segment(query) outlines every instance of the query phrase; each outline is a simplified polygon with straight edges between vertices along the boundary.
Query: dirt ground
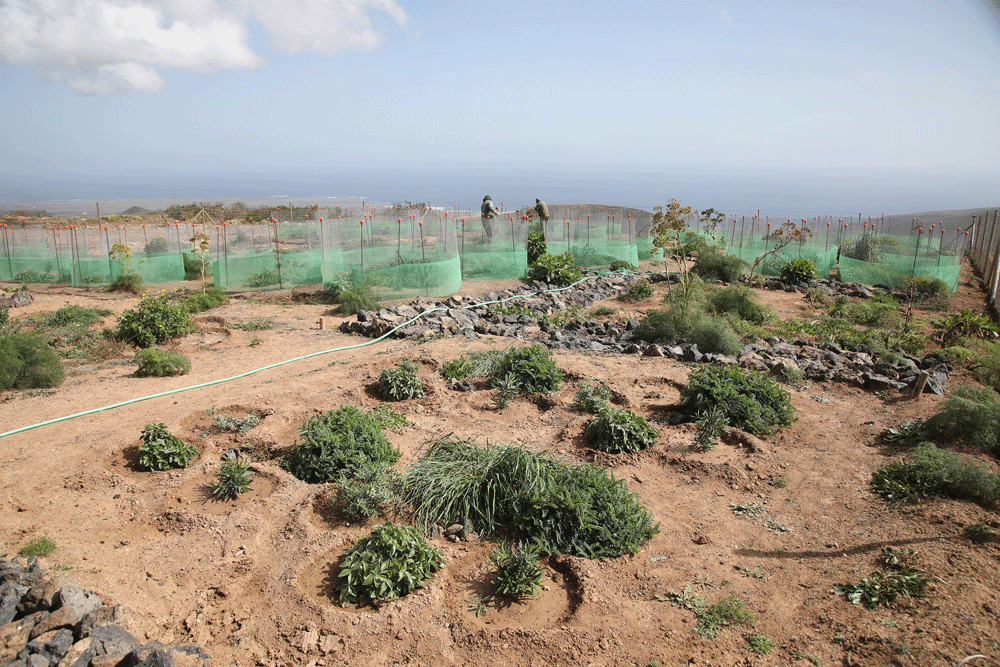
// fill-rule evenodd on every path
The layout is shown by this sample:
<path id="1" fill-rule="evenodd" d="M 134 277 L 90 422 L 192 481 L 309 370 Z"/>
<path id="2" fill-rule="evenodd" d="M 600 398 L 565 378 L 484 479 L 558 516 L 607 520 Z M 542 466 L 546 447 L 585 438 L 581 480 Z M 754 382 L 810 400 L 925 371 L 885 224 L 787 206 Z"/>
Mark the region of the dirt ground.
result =
<path id="1" fill-rule="evenodd" d="M 192 359 L 192 373 L 178 378 L 135 378 L 128 363 L 70 364 L 66 383 L 54 390 L 0 394 L 0 432 L 156 394 L 161 396 L 0 437 L 0 553 L 14 553 L 32 536 L 47 535 L 58 545 L 45 564 L 127 608 L 130 631 L 143 639 L 199 642 L 217 665 L 550 665 L 950 665 L 977 653 L 970 665 L 996 665 L 1000 659 L 1000 545 L 974 546 L 962 528 L 980 519 L 999 527 L 997 513 L 963 502 L 938 500 L 894 508 L 869 492 L 870 475 L 898 455 L 876 438 L 883 429 L 932 412 L 942 398 L 871 394 L 843 384 L 815 384 L 790 391 L 799 420 L 756 451 L 725 443 L 705 454 L 691 451 L 694 427 L 653 421 L 659 433 L 655 446 L 633 456 L 604 456 L 588 448 L 581 435 L 588 417 L 569 409 L 579 379 L 601 378 L 615 390 L 620 404 L 657 421 L 676 404 L 691 367 L 661 358 L 556 352 L 556 361 L 568 380 L 549 400 L 519 399 L 497 413 L 489 391 L 452 392 L 436 369 L 462 352 L 512 344 L 504 339 L 389 340 L 361 347 L 366 340 L 317 327 L 328 306 L 294 303 L 288 294 L 233 295 L 231 304 L 198 316 L 199 331 L 171 345 Z M 654 514 L 661 531 L 638 553 L 600 562 L 559 556 L 546 559 L 545 589 L 536 597 L 478 616 L 469 610 L 471 595 L 486 591 L 492 545 L 431 540 L 444 554 L 444 566 L 420 591 L 375 610 L 337 606 L 332 588 L 338 557 L 368 526 L 341 524 L 322 506 L 324 487 L 300 482 L 278 466 L 307 417 L 350 403 L 368 410 L 382 403 L 373 388 L 380 370 L 404 359 L 417 361 L 426 396 L 394 405 L 411 424 L 389 436 L 408 462 L 426 442 L 447 434 L 548 448 L 569 461 L 596 461 L 611 468 Z M 885 546 L 916 550 L 915 564 L 932 577 L 927 597 L 876 610 L 852 605 L 831 588 L 838 583 L 855 583 L 878 568 L 875 558 Z M 205 488 L 223 453 L 242 436 L 212 433 L 212 409 L 239 416 L 253 412 L 263 421 L 245 436 L 259 457 L 252 492 L 233 502 L 212 502 Z M 711 604 L 735 593 L 756 615 L 756 628 L 728 627 L 712 640 L 694 633 L 695 614 L 654 597 L 687 587 Z M 140 430 L 157 421 L 201 451 L 189 469 L 142 473 L 134 461 Z M 124 311 L 135 300 L 95 291 L 38 286 L 32 306 L 10 310 L 13 318 L 56 309 L 67 303 Z M 760 296 L 784 318 L 804 315 L 805 299 L 796 293 L 762 292 Z M 641 304 L 604 301 L 629 318 L 658 305 L 663 291 Z M 962 284 L 952 305 L 983 309 L 982 293 Z M 751 653 L 744 635 L 757 632 L 775 642 L 769 656 Z M 733 504 L 766 503 L 766 513 L 753 519 L 735 514 Z M 245 331 L 239 325 L 259 316 L 273 319 L 273 330 Z M 310 354 L 317 355 L 250 374 L 255 369 Z M 466 285 L 465 294 L 485 293 L 494 286 Z M 950 385 L 972 380 L 958 372 Z"/>

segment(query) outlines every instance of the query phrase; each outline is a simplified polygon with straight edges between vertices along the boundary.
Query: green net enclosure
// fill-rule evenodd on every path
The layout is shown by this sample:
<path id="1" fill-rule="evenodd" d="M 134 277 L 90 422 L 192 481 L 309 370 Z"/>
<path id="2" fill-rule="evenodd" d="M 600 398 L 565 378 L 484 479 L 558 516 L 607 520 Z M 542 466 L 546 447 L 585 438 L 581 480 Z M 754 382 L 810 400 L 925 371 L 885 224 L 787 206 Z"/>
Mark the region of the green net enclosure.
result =
<path id="1" fill-rule="evenodd" d="M 286 289 L 301 285 L 319 284 L 323 282 L 322 267 L 321 222 L 314 217 L 306 220 L 232 224 L 226 223 L 208 230 L 213 278 L 217 287 L 224 290 L 261 290 Z"/>
<path id="2" fill-rule="evenodd" d="M 608 214 L 603 216 L 597 215 L 578 216 L 575 220 L 565 216 L 557 221 L 550 218 L 545 232 L 547 252 L 551 254 L 561 254 L 569 251 L 579 266 L 591 268 L 606 267 L 614 260 L 626 261 L 633 265 L 637 265 L 639 257 L 636 235 L 636 221 L 630 216 Z M 649 259 L 651 255 L 647 254 L 641 259 Z"/>

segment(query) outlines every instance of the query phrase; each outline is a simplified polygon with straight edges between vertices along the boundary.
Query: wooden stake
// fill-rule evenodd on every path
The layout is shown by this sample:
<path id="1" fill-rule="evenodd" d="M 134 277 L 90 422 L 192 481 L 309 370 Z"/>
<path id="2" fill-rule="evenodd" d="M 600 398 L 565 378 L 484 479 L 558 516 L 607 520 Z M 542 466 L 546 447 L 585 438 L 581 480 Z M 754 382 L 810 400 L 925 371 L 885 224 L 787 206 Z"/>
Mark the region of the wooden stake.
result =
<path id="1" fill-rule="evenodd" d="M 922 395 L 930 376 L 929 371 L 921 371 L 914 388 L 913 397 L 919 399 Z"/>

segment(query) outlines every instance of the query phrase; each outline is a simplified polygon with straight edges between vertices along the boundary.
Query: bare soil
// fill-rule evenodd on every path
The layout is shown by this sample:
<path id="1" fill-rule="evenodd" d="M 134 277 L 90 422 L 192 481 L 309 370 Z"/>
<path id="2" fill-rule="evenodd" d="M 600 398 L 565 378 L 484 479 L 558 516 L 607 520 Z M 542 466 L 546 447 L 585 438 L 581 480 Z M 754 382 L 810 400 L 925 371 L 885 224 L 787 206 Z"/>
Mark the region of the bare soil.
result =
<path id="1" fill-rule="evenodd" d="M 734 439 L 705 454 L 691 451 L 694 426 L 657 424 L 656 445 L 634 456 L 607 456 L 589 449 L 581 436 L 588 417 L 569 409 L 579 379 L 600 378 L 615 389 L 617 403 L 658 421 L 677 404 L 691 367 L 661 358 L 556 352 L 555 356 L 567 379 L 560 391 L 539 401 L 521 397 L 503 411 L 493 410 L 491 391 L 452 392 L 436 369 L 464 351 L 511 345 L 504 339 L 391 340 L 340 351 L 326 351 L 367 342 L 317 326 L 329 306 L 295 302 L 285 293 L 234 295 L 231 304 L 198 316 L 200 330 L 170 346 L 192 359 L 190 376 L 136 379 L 126 350 L 118 362 L 72 362 L 66 382 L 58 389 L 0 394 L 0 432 L 155 394 L 171 393 L 0 438 L 0 552 L 14 553 L 32 536 L 47 535 L 59 546 L 45 562 L 128 610 L 130 631 L 143 639 L 202 643 L 216 665 L 633 665 L 953 665 L 968 655 L 984 654 L 969 664 L 996 664 L 1000 658 L 1000 544 L 973 545 L 962 528 L 979 519 L 999 526 L 997 513 L 965 502 L 935 500 L 894 508 L 869 492 L 871 473 L 899 455 L 877 439 L 882 429 L 932 413 L 942 398 L 875 395 L 843 384 L 817 384 L 790 391 L 799 421 L 753 449 Z M 302 483 L 279 467 L 307 417 L 350 403 L 368 410 L 381 403 L 373 389 L 380 371 L 405 358 L 417 361 L 426 396 L 394 405 L 411 423 L 389 439 L 403 451 L 403 467 L 429 441 L 445 435 L 521 443 L 550 450 L 570 461 L 597 461 L 625 481 L 660 522 L 660 532 L 638 553 L 606 561 L 550 556 L 540 595 L 476 616 L 469 597 L 487 592 L 491 544 L 431 540 L 444 553 L 444 566 L 420 591 L 376 609 L 338 606 L 333 588 L 339 555 L 368 527 L 345 523 L 324 507 L 324 486 Z M 878 568 L 875 559 L 885 546 L 916 550 L 915 564 L 933 577 L 927 596 L 874 610 L 852 605 L 832 590 L 835 583 L 855 583 Z M 694 614 L 655 597 L 687 587 L 711 604 L 735 594 L 755 612 L 756 627 L 728 627 L 712 640 L 693 633 Z M 142 472 L 135 462 L 141 428 L 156 421 L 200 450 L 190 468 L 162 473 Z M 256 456 L 253 492 L 229 502 L 214 502 L 205 489 L 226 448 L 243 444 Z M 93 291 L 37 286 L 33 305 L 10 311 L 13 318 L 56 309 L 67 303 L 124 311 L 135 299 Z M 211 408 L 237 416 L 255 412 L 263 421 L 244 436 L 212 430 Z M 802 295 L 761 291 L 761 298 L 786 318 L 811 312 Z M 983 294 L 966 285 L 966 275 L 950 307 L 983 309 Z M 662 290 L 640 304 L 604 301 L 630 318 L 658 305 Z M 754 631 L 775 642 L 770 655 L 752 654 L 744 637 Z M 733 504 L 766 503 L 766 514 L 753 519 L 733 513 Z M 322 354 L 219 383 L 188 389 L 312 353 Z M 245 331 L 240 325 L 260 316 L 273 319 L 273 330 Z M 486 293 L 496 285 L 466 285 L 464 294 Z M 972 381 L 958 372 L 950 384 Z"/>

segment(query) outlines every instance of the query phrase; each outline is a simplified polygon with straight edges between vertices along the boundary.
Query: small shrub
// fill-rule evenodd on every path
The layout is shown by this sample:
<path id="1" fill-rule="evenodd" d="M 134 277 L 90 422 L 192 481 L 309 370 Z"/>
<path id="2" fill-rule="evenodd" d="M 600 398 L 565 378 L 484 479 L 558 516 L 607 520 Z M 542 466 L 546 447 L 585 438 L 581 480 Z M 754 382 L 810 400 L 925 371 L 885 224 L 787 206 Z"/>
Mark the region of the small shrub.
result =
<path id="1" fill-rule="evenodd" d="M 50 555 L 56 548 L 56 544 L 52 539 L 45 536 L 39 536 L 32 539 L 23 547 L 18 551 L 18 555 L 28 557 L 42 557 Z"/>
<path id="2" fill-rule="evenodd" d="M 189 333 L 194 330 L 187 309 L 180 305 L 173 303 L 165 296 L 143 298 L 134 309 L 128 309 L 119 318 L 114 337 L 137 347 L 146 348 Z"/>
<path id="3" fill-rule="evenodd" d="M 241 459 L 224 461 L 215 475 L 217 481 L 208 485 L 215 500 L 235 499 L 241 494 L 251 490 L 252 478 L 253 473 L 248 463 Z"/>
<path id="4" fill-rule="evenodd" d="M 646 280 L 640 280 L 639 281 L 632 283 L 624 295 L 625 299 L 633 302 L 645 300 L 653 296 L 653 288 Z"/>
<path id="5" fill-rule="evenodd" d="M 527 244 L 527 262 L 528 266 L 534 265 L 540 257 L 546 254 L 547 248 L 544 232 L 533 232 L 528 235 Z"/>
<path id="6" fill-rule="evenodd" d="M 717 280 L 727 283 L 733 283 L 738 282 L 740 278 L 749 273 L 749 265 L 744 261 L 735 255 L 724 255 L 713 252 L 706 252 L 699 255 L 692 269 L 694 273 L 705 280 Z"/>
<path id="7" fill-rule="evenodd" d="M 102 309 L 90 309 L 66 303 L 66 305 L 52 312 L 43 314 L 38 322 L 41 326 L 47 328 L 54 328 L 74 326 L 89 327 L 102 321 L 104 317 L 111 314 L 112 310 Z"/>
<path id="8" fill-rule="evenodd" d="M 142 442 L 138 451 L 139 456 L 138 461 L 141 467 L 151 471 L 160 471 L 178 468 L 187 467 L 191 461 L 198 453 L 196 449 L 170 433 L 162 423 L 152 423 L 145 426 L 142 431 Z"/>
<path id="9" fill-rule="evenodd" d="M 712 311 L 721 315 L 730 314 L 748 322 L 760 325 L 775 318 L 772 310 L 759 302 L 757 295 L 753 290 L 741 285 L 735 285 L 716 291 L 711 295 L 709 303 Z"/>
<path id="10" fill-rule="evenodd" d="M 580 280 L 582 276 L 571 253 L 567 252 L 560 255 L 542 254 L 531 267 L 529 276 L 534 280 L 549 284 L 560 286 L 567 286 Z"/>
<path id="11" fill-rule="evenodd" d="M 261 423 L 260 417 L 256 414 L 251 412 L 241 418 L 228 415 L 223 413 L 213 414 L 213 422 L 220 432 L 246 433 Z"/>
<path id="12" fill-rule="evenodd" d="M 513 347 L 505 351 L 499 360 L 496 370 L 489 374 L 494 381 L 512 374 L 516 378 L 521 391 L 539 394 L 558 390 L 562 381 L 562 374 L 559 370 L 548 348 L 538 343 L 519 347 Z"/>
<path id="13" fill-rule="evenodd" d="M 700 636 L 710 639 L 716 637 L 723 627 L 738 625 L 752 627 L 756 622 L 755 616 L 737 596 L 733 595 L 703 610 L 696 612 L 698 619 L 694 629 Z"/>
<path id="14" fill-rule="evenodd" d="M 399 598 L 423 586 L 423 582 L 441 567 L 442 555 L 440 551 L 432 547 L 412 527 L 388 523 L 376 526 L 368 537 L 360 538 L 346 553 L 341 563 L 337 581 L 337 589 L 340 603 L 355 602 L 361 604 L 382 602 Z"/>
<path id="15" fill-rule="evenodd" d="M 135 373 L 135 377 L 164 377 L 182 375 L 190 373 L 190 360 L 186 356 L 163 349 L 153 348 L 147 348 L 136 351 L 134 359 L 138 367 Z"/>
<path id="16" fill-rule="evenodd" d="M 255 317 L 242 323 L 235 325 L 235 328 L 245 331 L 252 331 L 271 330 L 274 328 L 274 324 L 273 320 L 267 317 Z"/>
<path id="17" fill-rule="evenodd" d="M 715 448 L 715 442 L 724 432 L 728 421 L 727 414 L 718 406 L 710 406 L 696 415 L 695 420 L 697 426 L 696 437 L 692 447 L 695 451 L 709 451 Z"/>
<path id="18" fill-rule="evenodd" d="M 676 343 L 687 342 L 696 343 L 700 352 L 733 355 L 743 352 L 744 347 L 732 327 L 723 319 L 678 303 L 670 304 L 667 308 L 649 311 L 633 333 L 635 337 L 648 342 L 666 341 Z"/>
<path id="19" fill-rule="evenodd" d="M 383 400 L 401 401 L 423 396 L 422 384 L 417 376 L 417 365 L 410 361 L 400 361 L 395 367 L 383 369 L 379 377 L 379 386 L 380 394 Z"/>
<path id="20" fill-rule="evenodd" d="M 300 431 L 299 441 L 283 459 L 282 467 L 299 479 L 309 483 L 320 483 L 338 480 L 342 475 L 351 476 L 363 465 L 370 463 L 394 463 L 401 454 L 389 444 L 383 430 L 387 425 L 386 414 L 377 412 L 364 413 L 355 406 L 346 405 L 337 409 L 309 419 Z"/>
<path id="21" fill-rule="evenodd" d="M 622 269 L 629 271 L 634 271 L 638 268 L 629 262 L 624 260 L 617 259 L 610 262 L 609 267 L 609 271 L 613 272 Z"/>
<path id="22" fill-rule="evenodd" d="M 923 497 L 944 497 L 972 501 L 988 508 L 993 507 L 1000 498 L 1000 476 L 949 451 L 937 448 L 930 442 L 917 445 L 906 460 L 895 461 L 873 473 L 871 484 L 873 492 L 890 502 L 900 502 L 913 500 Z"/>
<path id="23" fill-rule="evenodd" d="M 534 598 L 541 585 L 545 569 L 539 564 L 540 548 L 534 544 L 512 546 L 500 541 L 493 553 L 488 557 L 493 566 L 491 580 L 495 596 L 515 600 L 528 595 Z"/>
<path id="24" fill-rule="evenodd" d="M 591 385 L 585 380 L 580 380 L 571 408 L 578 411 L 597 414 L 602 410 L 610 406 L 609 402 L 613 394 L 604 384 L 598 381 L 596 385 Z"/>
<path id="25" fill-rule="evenodd" d="M 266 269 L 247 278 L 244 284 L 249 288 L 256 288 L 267 287 L 273 285 L 278 285 L 282 282 L 281 277 L 277 271 Z"/>
<path id="26" fill-rule="evenodd" d="M 184 303 L 190 313 L 199 313 L 217 307 L 229 304 L 229 297 L 216 288 L 212 288 L 202 292 L 195 292 L 188 295 L 184 298 Z"/>
<path id="27" fill-rule="evenodd" d="M 456 359 L 446 361 L 442 363 L 440 371 L 444 378 L 454 380 L 463 380 L 471 375 L 473 371 L 473 363 L 463 355 Z"/>
<path id="28" fill-rule="evenodd" d="M 502 410 L 508 406 L 510 402 L 520 393 L 521 386 L 517 376 L 512 373 L 509 373 L 501 378 L 497 378 L 493 383 L 496 392 L 494 400 L 494 406 L 496 410 Z"/>
<path id="29" fill-rule="evenodd" d="M 385 507 L 397 505 L 400 499 L 396 489 L 399 483 L 398 475 L 392 466 L 384 462 L 362 464 L 352 477 L 342 476 L 336 484 L 328 505 L 339 512 L 346 518 L 353 520 L 373 518 L 383 513 Z"/>
<path id="30" fill-rule="evenodd" d="M 126 292 L 137 295 L 143 291 L 144 283 L 142 276 L 138 273 L 127 272 L 121 274 L 108 284 L 107 291 L 113 291 Z"/>
<path id="31" fill-rule="evenodd" d="M 918 276 L 912 279 L 912 285 L 914 292 L 921 294 L 927 294 L 934 295 L 945 294 L 951 292 L 949 285 L 941 279 L 933 276 L 923 277 Z"/>
<path id="32" fill-rule="evenodd" d="M 889 572 L 877 570 L 854 585 L 846 584 L 836 584 L 832 587 L 836 593 L 844 595 L 855 605 L 863 604 L 870 609 L 890 604 L 899 597 L 911 598 L 924 596 L 929 580 L 923 571 L 910 567 L 903 567 Z"/>
<path id="33" fill-rule="evenodd" d="M 0 307 L 0 327 L 5 326 L 9 321 L 9 315 L 8 308 L 4 307 Z"/>
<path id="34" fill-rule="evenodd" d="M 787 283 L 795 284 L 800 283 L 809 283 L 817 278 L 819 274 L 814 262 L 808 259 L 792 259 L 783 263 L 779 276 L 781 281 Z"/>
<path id="35" fill-rule="evenodd" d="M 689 374 L 688 384 L 681 392 L 681 409 L 689 418 L 694 418 L 716 405 L 725 415 L 727 424 L 756 435 L 768 435 L 794 422 L 797 418 L 790 402 L 790 395 L 776 383 L 762 374 L 727 365 L 705 365 Z"/>
<path id="36" fill-rule="evenodd" d="M 50 344 L 51 339 L 46 334 L 31 332 L 0 335 L 0 390 L 43 388 L 60 386 L 66 376 L 62 363 Z"/>
<path id="37" fill-rule="evenodd" d="M 750 651 L 759 655 L 766 655 L 772 653 L 774 646 L 773 641 L 763 635 L 757 634 L 749 634 L 745 636 Z"/>
<path id="38" fill-rule="evenodd" d="M 594 309 L 589 313 L 589 317 L 593 318 L 602 317 L 608 317 L 616 315 L 618 311 L 614 308 L 609 306 L 601 306 Z"/>
<path id="39" fill-rule="evenodd" d="M 367 285 L 351 289 L 343 290 L 337 295 L 336 300 L 339 305 L 337 309 L 341 314 L 349 315 L 356 314 L 362 310 L 371 311 L 375 311 L 379 309 L 380 305 L 374 293 L 373 288 Z"/>
<path id="40" fill-rule="evenodd" d="M 195 280 L 201 280 L 202 274 L 202 265 L 201 260 L 189 253 L 185 252 L 182 255 L 184 267 L 184 280 L 188 281 Z M 211 274 L 213 270 L 211 260 L 206 256 L 206 261 L 205 270 L 206 274 Z"/>
<path id="41" fill-rule="evenodd" d="M 937 440 L 961 442 L 986 452 L 999 453 L 998 444 L 1000 440 L 1000 398 L 992 389 L 969 386 L 958 386 L 951 391 L 945 401 L 939 405 L 936 412 L 924 423 L 924 428 L 929 436 Z"/>
<path id="42" fill-rule="evenodd" d="M 600 450 L 610 454 L 635 453 L 652 445 L 655 441 L 657 433 L 642 416 L 627 410 L 607 407 L 591 420 L 586 427 L 586 437 L 588 442 Z"/>
<path id="43" fill-rule="evenodd" d="M 168 243 L 164 237 L 154 237 L 145 244 L 143 252 L 148 255 L 157 254 L 163 254 L 169 251 Z"/>
<path id="44" fill-rule="evenodd" d="M 977 314 L 966 308 L 961 310 L 961 312 L 933 322 L 932 325 L 935 330 L 930 338 L 940 343 L 943 348 L 957 343 L 966 338 L 984 338 L 996 334 L 1000 329 L 994 325 L 987 314 Z"/>
<path id="45" fill-rule="evenodd" d="M 984 544 L 996 540 L 996 533 L 985 523 L 981 521 L 976 521 L 964 527 L 964 532 L 967 538 L 975 544 Z"/>

